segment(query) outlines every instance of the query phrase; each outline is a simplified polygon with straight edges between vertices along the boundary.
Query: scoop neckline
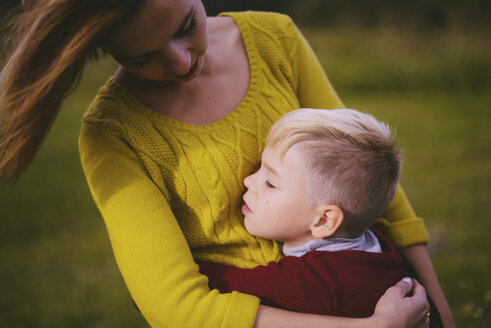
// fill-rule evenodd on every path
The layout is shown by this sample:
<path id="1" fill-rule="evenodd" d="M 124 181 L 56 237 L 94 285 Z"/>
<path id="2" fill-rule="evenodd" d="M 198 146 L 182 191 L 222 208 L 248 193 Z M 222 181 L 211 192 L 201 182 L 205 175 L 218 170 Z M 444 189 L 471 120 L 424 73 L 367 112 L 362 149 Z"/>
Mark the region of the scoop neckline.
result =
<path id="1" fill-rule="evenodd" d="M 170 125 L 177 128 L 185 130 L 203 130 L 214 129 L 225 124 L 230 120 L 234 120 L 254 100 L 257 89 L 258 74 L 259 70 L 257 66 L 257 50 L 250 36 L 250 32 L 241 17 L 238 13 L 225 12 L 218 15 L 220 17 L 226 16 L 232 18 L 238 27 L 247 56 L 250 76 L 249 81 L 249 85 L 246 93 L 239 104 L 229 113 L 216 121 L 202 126 L 185 123 L 166 116 L 155 111 L 145 105 L 134 95 L 112 77 L 107 81 L 106 86 L 109 90 L 116 90 L 120 99 L 131 106 L 132 110 L 134 110 L 153 119 L 155 124 L 164 124 L 168 127 Z"/>

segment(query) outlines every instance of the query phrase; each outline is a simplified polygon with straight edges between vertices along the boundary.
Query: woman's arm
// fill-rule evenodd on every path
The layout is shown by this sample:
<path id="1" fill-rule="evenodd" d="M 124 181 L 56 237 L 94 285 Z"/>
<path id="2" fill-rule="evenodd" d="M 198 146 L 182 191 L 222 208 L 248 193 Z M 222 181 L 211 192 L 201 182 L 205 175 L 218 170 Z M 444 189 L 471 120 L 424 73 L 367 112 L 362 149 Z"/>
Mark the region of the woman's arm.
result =
<path id="1" fill-rule="evenodd" d="M 339 295 L 333 295 L 333 282 L 337 280 L 328 268 L 321 273 L 314 269 L 315 265 L 302 258 L 289 256 L 281 258 L 279 262 L 272 261 L 265 266 L 258 266 L 254 268 L 239 268 L 222 264 L 212 263 L 199 263 L 201 273 L 205 274 L 209 279 L 208 285 L 212 288 L 224 293 L 235 291 L 257 296 L 261 299 L 261 304 L 296 312 L 326 315 L 333 315 L 344 306 L 332 301 Z M 360 303 L 354 304 L 350 310 L 350 316 L 357 317 L 363 317 L 371 315 L 379 296 L 373 297 L 365 304 L 371 304 L 371 313 L 369 307 L 360 307 Z M 351 294 L 346 290 L 339 299 L 349 298 Z M 336 260 L 336 257 L 329 257 L 324 263 L 332 259 Z M 315 264 L 320 265 L 314 259 Z M 325 255 L 329 255 L 326 251 Z"/>
<path id="2" fill-rule="evenodd" d="M 296 92 L 301 107 L 305 108 L 336 109 L 345 107 L 338 96 L 327 77 L 317 57 L 309 44 L 290 18 L 289 18 L 284 25 L 288 26 L 285 28 L 294 41 L 289 47 L 292 47 L 290 61 L 292 66 L 293 78 L 294 83 L 293 87 Z"/>
<path id="3" fill-rule="evenodd" d="M 405 254 L 415 268 L 418 275 L 429 294 L 433 300 L 440 314 L 444 327 L 452 328 L 456 326 L 449 306 L 439 283 L 428 252 L 427 248 L 424 243 L 428 242 L 429 238 L 422 219 L 417 218 L 402 188 L 399 188 L 394 200 L 381 218 L 377 221 L 377 225 L 383 232 L 393 243 L 402 248 Z"/>
<path id="4" fill-rule="evenodd" d="M 301 327 L 318 328 L 354 328 L 359 327 L 368 328 L 372 327 L 377 328 L 410 328 L 427 328 L 429 321 L 427 315 L 429 308 L 424 288 L 415 281 L 410 282 L 406 281 L 401 281 L 394 286 L 388 289 L 379 301 L 372 317 L 360 319 L 333 317 L 292 312 L 282 310 L 260 305 L 254 328 L 274 328 L 278 327 L 289 328 Z M 412 297 L 404 297 L 412 291 Z"/>
<path id="5" fill-rule="evenodd" d="M 254 328 L 299 328 L 303 327 L 316 328 L 325 328 L 344 327 L 351 328 L 362 327 L 367 328 L 374 327 L 384 327 L 384 324 L 376 325 L 373 318 L 365 318 L 361 319 L 351 318 L 345 318 L 328 316 L 308 314 L 287 311 L 268 306 L 260 305 Z"/>
<path id="6" fill-rule="evenodd" d="M 259 303 L 259 298 L 239 293 L 220 294 L 216 291 L 210 291 L 207 285 L 207 279 L 199 273 L 188 245 L 180 227 L 160 189 L 150 180 L 138 157 L 118 134 L 105 127 L 112 123 L 107 119 L 103 128 L 84 122 L 80 138 L 80 152 L 85 173 L 93 196 L 104 218 L 116 260 L 129 291 L 145 318 L 152 327 L 210 327 L 238 327 L 249 328 L 253 326 Z"/>
<path id="7" fill-rule="evenodd" d="M 408 258 L 416 270 L 419 277 L 422 283 L 433 300 L 440 314 L 443 324 L 445 328 L 451 328 L 456 327 L 450 308 L 438 281 L 438 279 L 434 269 L 426 246 L 422 244 L 414 245 L 403 248 L 403 252 Z"/>

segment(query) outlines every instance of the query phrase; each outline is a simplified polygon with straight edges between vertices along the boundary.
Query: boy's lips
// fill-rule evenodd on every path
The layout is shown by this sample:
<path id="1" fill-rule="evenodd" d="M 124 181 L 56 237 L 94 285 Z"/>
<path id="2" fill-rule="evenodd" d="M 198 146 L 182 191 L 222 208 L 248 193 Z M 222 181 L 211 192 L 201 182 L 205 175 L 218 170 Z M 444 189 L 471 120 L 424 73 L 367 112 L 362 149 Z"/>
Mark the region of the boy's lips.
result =
<path id="1" fill-rule="evenodd" d="M 250 208 L 248 206 L 245 200 L 244 199 L 244 203 L 241 209 L 242 210 L 242 214 L 244 215 L 251 214 L 252 212 Z"/>

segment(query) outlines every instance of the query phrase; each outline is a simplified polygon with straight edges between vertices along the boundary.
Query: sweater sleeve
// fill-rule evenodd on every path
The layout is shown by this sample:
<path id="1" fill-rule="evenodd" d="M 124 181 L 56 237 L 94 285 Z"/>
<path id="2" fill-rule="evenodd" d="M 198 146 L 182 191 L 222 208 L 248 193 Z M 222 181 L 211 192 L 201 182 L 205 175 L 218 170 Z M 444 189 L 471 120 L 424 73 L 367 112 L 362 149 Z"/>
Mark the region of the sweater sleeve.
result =
<path id="1" fill-rule="evenodd" d="M 91 192 L 104 218 L 117 263 L 127 286 L 132 296 L 145 318 L 152 327 L 249 327 L 253 327 L 259 304 L 259 298 L 235 292 L 224 295 L 208 289 L 206 277 L 200 274 L 179 225 L 162 193 L 149 178 L 136 155 L 122 138 L 117 134 L 85 122 L 82 127 L 79 143 L 81 159 Z"/>
<path id="2" fill-rule="evenodd" d="M 379 219 L 377 220 L 376 225 L 383 234 L 397 247 L 405 247 L 416 244 L 427 243 L 429 240 L 429 236 L 425 226 L 424 222 L 421 218 L 417 217 L 408 200 L 403 189 L 399 185 L 395 197 L 395 198 Z"/>
<path id="3" fill-rule="evenodd" d="M 307 41 L 306 40 L 290 19 L 285 24 L 295 36 L 296 44 L 292 49 L 295 49 L 291 62 L 296 63 L 296 67 L 293 71 L 297 76 L 297 92 L 301 107 L 330 109 L 339 108 L 344 108 L 344 106 L 327 78 L 322 67 Z M 398 247 L 404 247 L 421 243 L 428 243 L 429 237 L 422 219 L 416 216 L 402 188 L 399 186 L 394 200 L 378 221 L 377 225 L 382 232 Z"/>
<path id="4" fill-rule="evenodd" d="M 278 262 L 271 262 L 266 266 L 259 266 L 250 269 L 238 268 L 216 263 L 200 263 L 200 272 L 209 277 L 209 288 L 215 288 L 225 293 L 235 291 L 258 296 L 263 304 L 295 312 L 323 314 L 328 315 L 333 313 L 334 301 L 328 284 L 332 282 L 329 276 L 320 277 L 306 261 L 297 257 L 285 256 Z"/>
<path id="5" fill-rule="evenodd" d="M 293 36 L 294 43 L 292 47 L 291 60 L 293 67 L 294 80 L 296 81 L 296 90 L 300 105 L 300 107 L 307 108 L 314 108 L 331 109 L 344 108 L 343 104 L 339 98 L 327 77 L 319 61 L 308 42 L 289 17 L 286 23 L 286 28 L 289 29 L 289 35 Z"/>

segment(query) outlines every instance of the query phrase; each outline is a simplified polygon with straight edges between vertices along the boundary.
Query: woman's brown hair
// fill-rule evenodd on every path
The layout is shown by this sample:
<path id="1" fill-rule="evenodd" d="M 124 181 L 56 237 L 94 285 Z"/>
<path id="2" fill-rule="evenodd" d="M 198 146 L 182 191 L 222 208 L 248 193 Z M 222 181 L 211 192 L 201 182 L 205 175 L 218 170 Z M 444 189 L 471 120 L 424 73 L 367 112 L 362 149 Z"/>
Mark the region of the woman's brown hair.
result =
<path id="1" fill-rule="evenodd" d="M 87 61 L 98 58 L 102 52 L 100 47 L 101 41 L 114 26 L 131 14 L 136 12 L 145 0 L 25 0 L 11 11 L 12 16 L 5 25 L 2 43 L 2 51 L 7 53 L 0 75 L 0 181 L 15 181 L 30 163 L 54 121 L 63 100 L 74 87 L 79 80 L 84 67 Z"/>

